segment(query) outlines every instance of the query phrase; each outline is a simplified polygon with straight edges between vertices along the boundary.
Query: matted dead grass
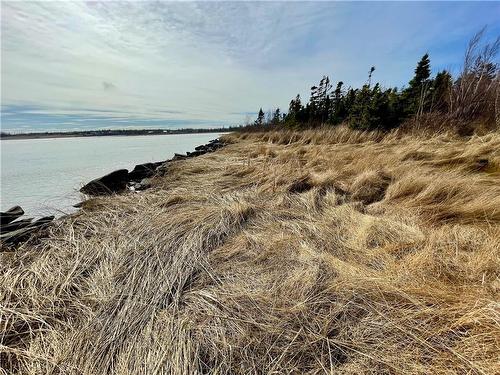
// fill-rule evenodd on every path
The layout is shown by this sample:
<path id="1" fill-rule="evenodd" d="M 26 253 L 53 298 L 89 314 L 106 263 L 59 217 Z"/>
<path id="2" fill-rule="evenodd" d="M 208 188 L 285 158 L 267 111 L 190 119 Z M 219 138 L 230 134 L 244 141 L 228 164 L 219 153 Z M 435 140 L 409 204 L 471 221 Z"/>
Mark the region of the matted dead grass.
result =
<path id="1" fill-rule="evenodd" d="M 424 137 L 362 133 L 342 129 L 230 135 L 231 145 L 215 153 L 171 164 L 165 176 L 156 178 L 154 189 L 141 193 L 97 199 L 85 205 L 79 213 L 55 223 L 48 238 L 29 242 L 13 253 L 0 252 L 0 372 L 19 374 L 476 374 L 500 374 L 500 304 L 500 133 L 462 139 L 447 135 Z"/>

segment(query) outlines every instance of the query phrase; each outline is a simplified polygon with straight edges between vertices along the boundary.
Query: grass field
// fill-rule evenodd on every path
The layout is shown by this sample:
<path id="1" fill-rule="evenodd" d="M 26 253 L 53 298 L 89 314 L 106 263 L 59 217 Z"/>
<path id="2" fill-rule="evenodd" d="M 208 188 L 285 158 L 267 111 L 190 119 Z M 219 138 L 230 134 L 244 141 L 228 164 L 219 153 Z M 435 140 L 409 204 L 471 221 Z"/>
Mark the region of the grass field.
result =
<path id="1" fill-rule="evenodd" d="M 231 144 L 218 152 L 171 163 L 150 191 L 88 201 L 80 212 L 53 225 L 47 238 L 33 240 L 14 252 L 0 252 L 0 372 L 11 374 L 237 374 L 500 374 L 500 133 L 462 138 L 446 134 L 431 137 L 357 132 L 341 127 L 331 130 L 226 135 Z"/>

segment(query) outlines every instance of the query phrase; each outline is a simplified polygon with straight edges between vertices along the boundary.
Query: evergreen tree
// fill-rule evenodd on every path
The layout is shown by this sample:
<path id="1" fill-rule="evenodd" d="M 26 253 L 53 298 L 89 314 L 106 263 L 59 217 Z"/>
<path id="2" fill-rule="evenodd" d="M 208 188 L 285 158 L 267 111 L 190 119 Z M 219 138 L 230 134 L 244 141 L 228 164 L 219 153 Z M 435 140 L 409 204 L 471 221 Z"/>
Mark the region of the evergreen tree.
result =
<path id="1" fill-rule="evenodd" d="M 350 109 L 348 120 L 351 127 L 356 128 L 367 130 L 371 127 L 370 120 L 370 111 L 371 91 L 368 84 L 364 84 L 362 89 L 356 92 L 354 100 Z"/>
<path id="2" fill-rule="evenodd" d="M 345 112 L 345 102 L 342 89 L 343 83 L 342 81 L 339 81 L 334 91 L 332 101 L 331 112 L 329 116 L 329 121 L 333 124 L 338 124 L 342 122 L 345 118 L 347 114 Z"/>
<path id="3" fill-rule="evenodd" d="M 449 106 L 450 91 L 453 84 L 451 74 L 445 70 L 443 70 L 437 74 L 434 80 L 433 79 L 432 92 L 431 107 L 430 109 L 444 113 L 448 110 Z"/>
<path id="4" fill-rule="evenodd" d="M 368 79 L 368 84 L 369 88 L 371 86 L 371 82 L 372 76 L 375 70 L 375 66 L 372 66 L 370 69 Z"/>
<path id="5" fill-rule="evenodd" d="M 311 115 L 311 119 L 315 119 L 316 116 L 319 109 L 319 105 L 321 100 L 320 88 L 317 86 L 312 86 L 310 90 L 311 90 L 311 92 L 309 102 L 307 105 L 307 110 L 310 115 Z"/>
<path id="6" fill-rule="evenodd" d="M 350 113 L 351 113 L 352 109 L 353 106 L 356 99 L 357 94 L 359 90 L 357 89 L 349 88 L 345 97 L 343 101 L 343 106 L 344 104 L 346 114 L 344 118 L 347 118 Z"/>
<path id="7" fill-rule="evenodd" d="M 289 107 L 288 114 L 284 115 L 283 121 L 285 122 L 287 126 L 293 127 L 293 126 L 297 125 L 299 114 L 303 107 L 301 101 L 299 93 L 295 98 L 290 101 Z"/>
<path id="8" fill-rule="evenodd" d="M 259 126 L 263 125 L 264 121 L 265 114 L 264 113 L 261 107 L 260 110 L 259 109 L 257 120 L 255 121 L 255 125 L 259 125 Z"/>
<path id="9" fill-rule="evenodd" d="M 421 59 L 418 63 L 416 68 L 415 69 L 415 74 L 414 78 L 410 82 L 410 86 L 419 86 L 423 84 L 429 79 L 431 74 L 430 65 L 430 61 L 428 53 L 426 53 Z"/>
<path id="10" fill-rule="evenodd" d="M 372 80 L 375 67 L 371 67 L 368 73 L 368 79 L 361 89 L 351 88 L 343 89 L 344 82 L 339 81 L 333 91 L 328 75 L 323 76 L 318 85 L 312 86 L 309 102 L 304 106 L 298 94 L 290 103 L 288 114 L 280 121 L 280 113 L 278 108 L 269 122 L 276 124 L 283 120 L 288 126 L 311 126 L 327 122 L 335 125 L 347 121 L 351 127 L 369 130 L 377 129 L 389 130 L 399 126 L 402 122 L 411 117 L 418 117 L 427 112 L 436 111 L 443 113 L 451 111 L 451 92 L 461 85 L 461 81 L 473 77 L 479 83 L 488 87 L 498 76 L 498 65 L 486 60 L 475 60 L 470 63 L 471 67 L 467 72 L 467 78 L 463 75 L 453 82 L 450 73 L 446 71 L 440 71 L 432 80 L 429 54 L 425 53 L 415 67 L 413 78 L 409 82 L 408 87 L 402 90 L 395 88 L 383 89 L 378 82 L 372 87 Z M 256 123 L 262 122 L 263 114 L 262 109 Z"/>
<path id="11" fill-rule="evenodd" d="M 322 123 L 328 121 L 328 115 L 330 107 L 330 93 L 332 86 L 328 76 L 323 76 L 318 86 L 311 86 L 311 95 L 308 107 L 308 111 L 310 120 L 316 122 Z"/>
<path id="12" fill-rule="evenodd" d="M 302 108 L 303 107 L 301 101 L 300 96 L 301 95 L 297 94 L 296 98 L 291 100 L 289 107 L 289 111 L 288 116 L 291 118 L 295 118 Z"/>
<path id="13" fill-rule="evenodd" d="M 281 118 L 280 109 L 278 108 L 277 107 L 274 113 L 273 112 L 272 122 L 271 120 L 272 125 L 277 125 L 281 122 Z"/>
<path id="14" fill-rule="evenodd" d="M 404 112 L 404 116 L 407 117 L 414 115 L 420 116 L 425 111 L 429 109 L 430 101 L 430 94 L 431 82 L 429 79 L 431 74 L 430 67 L 430 61 L 428 53 L 426 53 L 417 64 L 414 76 L 409 83 L 409 87 L 403 92 Z"/>
<path id="15" fill-rule="evenodd" d="M 401 122 L 403 118 L 403 104 L 401 98 L 401 94 L 396 87 L 386 91 L 387 98 L 388 112 L 388 116 L 385 121 L 383 125 L 384 129 L 391 129 L 397 127 Z"/>

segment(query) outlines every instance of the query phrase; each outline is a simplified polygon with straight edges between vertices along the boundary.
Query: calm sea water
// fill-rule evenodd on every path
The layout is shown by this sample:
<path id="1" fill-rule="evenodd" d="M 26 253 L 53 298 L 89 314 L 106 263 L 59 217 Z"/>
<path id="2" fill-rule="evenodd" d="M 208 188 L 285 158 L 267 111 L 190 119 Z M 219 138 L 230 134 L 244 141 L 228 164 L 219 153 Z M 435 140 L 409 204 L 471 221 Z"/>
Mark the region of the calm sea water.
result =
<path id="1" fill-rule="evenodd" d="M 2 212 L 15 205 L 22 206 L 27 215 L 36 216 L 52 214 L 56 216 L 73 211 L 72 205 L 80 201 L 82 196 L 78 191 L 81 186 L 93 179 L 117 169 L 125 168 L 130 170 L 137 164 L 168 159 L 176 153 L 183 153 L 193 150 L 195 146 L 206 143 L 212 139 L 216 138 L 221 134 L 204 134 L 100 137 L 14 140 L 1 140 L 1 180 L 0 203 Z"/>

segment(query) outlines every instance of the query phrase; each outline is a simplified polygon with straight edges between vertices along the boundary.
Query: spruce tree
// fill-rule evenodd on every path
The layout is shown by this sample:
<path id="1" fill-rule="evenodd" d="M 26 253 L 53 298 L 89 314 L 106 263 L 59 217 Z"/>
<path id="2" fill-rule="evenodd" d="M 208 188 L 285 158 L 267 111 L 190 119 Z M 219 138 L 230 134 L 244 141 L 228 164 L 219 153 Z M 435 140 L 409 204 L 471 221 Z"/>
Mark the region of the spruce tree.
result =
<path id="1" fill-rule="evenodd" d="M 281 119 L 280 109 L 278 108 L 277 107 L 274 113 L 273 112 L 272 123 L 274 125 L 278 125 L 280 123 Z"/>
<path id="2" fill-rule="evenodd" d="M 263 125 L 264 121 L 265 114 L 264 113 L 261 107 L 260 110 L 259 109 L 257 120 L 255 121 L 255 125 Z"/>
<path id="3" fill-rule="evenodd" d="M 450 93 L 451 88 L 453 84 L 451 74 L 445 70 L 443 70 L 437 74 L 433 82 L 432 88 L 431 111 L 438 111 L 443 113 L 447 111 L 449 107 Z"/>
<path id="4" fill-rule="evenodd" d="M 426 53 L 417 64 L 414 76 L 409 83 L 409 87 L 402 93 L 402 98 L 404 105 L 404 116 L 407 117 L 414 115 L 418 116 L 429 109 L 430 101 L 430 92 L 431 82 L 429 78 L 431 74 L 430 67 L 430 61 L 428 53 Z"/>
<path id="5" fill-rule="evenodd" d="M 370 128 L 370 105 L 372 92 L 371 91 L 368 84 L 364 84 L 362 88 L 355 93 L 355 97 L 350 110 L 348 119 L 349 121 L 349 125 L 353 128 L 361 129 L 366 130 Z"/>
<path id="6" fill-rule="evenodd" d="M 301 99 L 299 94 L 297 94 L 296 98 L 291 100 L 289 107 L 289 111 L 288 116 L 292 118 L 296 118 L 295 117 L 299 112 L 302 108 L 302 106 Z"/>
<path id="7" fill-rule="evenodd" d="M 332 86 L 328 76 L 324 76 L 320 81 L 318 86 L 312 86 L 310 100 L 308 104 L 308 108 L 310 120 L 321 123 L 328 121 L 328 114 L 330 107 L 330 93 Z"/>
<path id="8" fill-rule="evenodd" d="M 371 82 L 372 76 L 375 70 L 375 66 L 372 66 L 370 69 L 368 79 L 368 84 L 369 88 L 371 86 Z"/>
<path id="9" fill-rule="evenodd" d="M 421 59 L 418 63 L 416 68 L 415 69 L 415 74 L 414 78 L 410 82 L 410 86 L 417 86 L 421 85 L 427 81 L 430 77 L 431 73 L 430 66 L 430 61 L 428 53 L 427 53 L 423 55 Z"/>
<path id="10" fill-rule="evenodd" d="M 329 120 L 333 125 L 338 124 L 342 122 L 346 117 L 345 110 L 345 106 L 342 88 L 344 82 L 340 81 L 337 84 L 336 88 L 333 93 L 331 112 L 329 116 Z"/>

